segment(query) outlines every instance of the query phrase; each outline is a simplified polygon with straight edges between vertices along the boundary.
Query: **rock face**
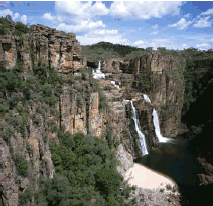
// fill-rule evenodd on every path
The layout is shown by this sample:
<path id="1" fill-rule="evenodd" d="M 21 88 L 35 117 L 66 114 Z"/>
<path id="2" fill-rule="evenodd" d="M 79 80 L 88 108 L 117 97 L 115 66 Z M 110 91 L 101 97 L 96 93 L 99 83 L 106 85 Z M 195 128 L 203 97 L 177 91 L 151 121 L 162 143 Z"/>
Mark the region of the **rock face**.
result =
<path id="1" fill-rule="evenodd" d="M 34 189 L 38 189 L 38 179 L 41 173 L 46 177 L 52 178 L 55 171 L 53 163 L 51 159 L 51 153 L 48 145 L 44 137 L 47 136 L 48 139 L 54 138 L 58 142 L 57 138 L 51 130 L 49 124 L 49 119 L 55 119 L 55 117 L 50 115 L 50 110 L 45 113 L 46 118 L 39 116 L 40 120 L 38 124 L 33 121 L 29 116 L 26 121 L 26 125 L 24 129 L 25 133 L 25 138 L 22 133 L 17 133 L 6 141 L 2 141 L 2 145 L 3 171 L 3 179 L 2 183 L 3 189 L 3 201 L 4 205 L 13 206 L 18 205 L 18 201 L 20 193 L 20 190 L 23 191 L 27 189 L 33 178 L 34 183 L 33 185 Z M 29 175 L 25 177 L 20 176 L 19 172 L 17 168 L 16 161 L 14 161 L 14 157 L 20 157 L 27 161 L 29 165 Z M 27 108 L 32 115 L 35 114 L 36 105 L 32 105 L 32 110 L 31 107 Z M 21 115 L 18 113 L 14 113 L 15 118 L 21 118 Z M 21 186 L 21 189 L 17 186 Z M 6 124 L 5 127 L 6 130 Z"/>
<path id="2" fill-rule="evenodd" d="M 87 62 L 87 66 L 90 67 L 94 68 L 98 68 L 99 62 L 100 61 L 88 59 Z"/>
<path id="3" fill-rule="evenodd" d="M 44 64 L 48 65 L 56 70 L 60 73 L 65 73 L 74 72 L 80 69 L 83 62 L 81 56 L 81 47 L 76 39 L 76 35 L 73 33 L 64 34 L 54 29 L 38 24 L 32 27 L 29 34 L 24 34 L 22 38 L 17 37 L 12 35 L 9 31 L 8 34 L 1 35 L 0 44 L 2 45 L 4 62 L 6 63 L 6 69 L 10 69 L 15 66 L 18 61 L 23 60 L 25 70 L 31 70 L 33 65 L 37 65 L 40 58 Z"/>
<path id="4" fill-rule="evenodd" d="M 139 119 L 139 127 L 143 134 L 144 134 L 148 152 L 150 152 L 156 145 L 157 141 L 155 131 L 152 114 L 153 108 L 153 106 L 148 103 L 143 99 L 138 99 L 140 100 L 133 101 L 133 106 L 135 107 L 136 113 L 136 118 Z M 126 116 L 128 120 L 129 124 L 129 130 L 131 134 L 132 138 L 133 152 L 134 150 L 133 158 L 135 159 L 142 156 L 141 149 L 141 145 L 138 134 L 135 130 L 135 125 L 134 121 L 132 117 L 132 108 L 130 102 L 126 102 Z"/>
<path id="5" fill-rule="evenodd" d="M 196 101 L 191 105 L 187 113 L 183 116 L 183 122 L 187 125 L 188 131 L 181 135 L 190 142 L 190 144 L 194 146 L 195 150 L 195 155 L 202 169 L 197 175 L 199 182 L 198 192 L 203 196 L 206 202 L 211 200 L 212 196 L 211 192 L 213 187 L 213 152 L 212 147 L 209 143 L 212 137 L 213 113 L 213 82 L 211 78 L 208 84 L 203 90 L 202 95 L 198 97 Z"/>
<path id="6" fill-rule="evenodd" d="M 147 54 L 130 59 L 131 61 L 125 62 L 118 60 L 112 60 L 106 61 L 106 66 L 101 67 L 103 72 L 110 72 L 106 69 L 109 68 L 112 73 L 114 72 L 113 79 L 117 78 L 121 82 L 121 86 L 128 86 L 140 92 L 146 93 L 150 98 L 154 107 L 156 108 L 159 116 L 161 131 L 163 136 L 176 136 L 178 133 L 180 125 L 181 112 L 183 104 L 184 90 L 184 86 L 183 71 L 185 67 L 185 59 L 181 59 L 177 57 L 166 56 L 162 55 L 157 51 L 153 51 Z M 117 73 L 120 69 L 123 73 Z"/>

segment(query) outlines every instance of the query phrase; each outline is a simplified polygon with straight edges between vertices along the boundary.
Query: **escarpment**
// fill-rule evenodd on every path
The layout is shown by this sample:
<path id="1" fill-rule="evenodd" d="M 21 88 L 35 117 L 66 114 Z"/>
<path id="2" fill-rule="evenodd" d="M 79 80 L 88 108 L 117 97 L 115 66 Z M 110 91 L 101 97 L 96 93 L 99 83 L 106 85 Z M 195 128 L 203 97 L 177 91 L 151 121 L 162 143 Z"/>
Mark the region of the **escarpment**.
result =
<path id="1" fill-rule="evenodd" d="M 128 85 L 132 88 L 140 92 L 148 94 L 152 101 L 153 106 L 156 108 L 160 117 L 160 125 L 162 132 L 163 136 L 176 136 L 178 133 L 180 125 L 181 111 L 183 106 L 184 86 L 184 78 L 183 74 L 186 63 L 184 59 L 178 57 L 166 56 L 157 51 L 153 51 L 153 52 L 137 57 L 130 59 L 130 61 L 112 60 L 106 60 L 106 62 L 102 67 L 102 71 L 107 73 L 111 70 L 112 75 L 113 75 L 112 79 L 116 80 L 121 83 L 124 87 Z"/>
<path id="2" fill-rule="evenodd" d="M 156 108 L 159 118 L 159 124 L 163 137 L 174 137 L 181 132 L 181 120 L 182 110 L 189 107 L 184 100 L 184 91 L 188 94 L 189 88 L 185 80 L 185 70 L 189 62 L 179 56 L 167 56 L 157 51 L 152 51 L 140 56 L 135 57 L 127 61 L 120 59 L 106 59 L 101 62 L 100 70 L 105 74 L 105 79 L 94 79 L 92 75 L 99 65 L 99 61 L 94 59 L 88 59 L 81 54 L 81 48 L 74 33 L 65 33 L 39 24 L 31 26 L 28 33 L 19 36 L 13 34 L 15 27 L 11 21 L 11 30 L 6 29 L 0 39 L 1 62 L 4 67 L 3 72 L 4 77 L 2 94 L 3 127 L 3 139 L 1 139 L 3 163 L 3 203 L 8 206 L 27 205 L 33 205 L 35 196 L 30 196 L 29 190 L 38 190 L 42 188 L 40 182 L 41 176 L 50 179 L 61 169 L 58 165 L 63 161 L 68 162 L 74 159 L 72 155 L 65 161 L 62 157 L 50 148 L 54 141 L 59 147 L 64 140 L 62 148 L 66 145 L 65 137 L 81 133 L 87 137 L 96 137 L 100 140 L 105 140 L 108 149 L 116 153 L 116 168 L 122 177 L 133 164 L 133 159 L 143 156 L 139 134 L 136 130 L 133 113 L 134 106 L 139 129 L 144 133 L 148 153 L 157 147 L 159 142 L 156 134 L 152 111 Z M 205 146 L 201 135 L 196 137 L 192 136 L 197 142 L 197 153 L 199 153 L 199 160 L 205 171 L 199 175 L 201 184 L 212 184 L 212 163 L 209 157 L 210 148 Z M 88 148 L 80 145 L 80 140 L 76 140 L 76 149 L 79 145 L 78 157 L 82 164 L 87 160 L 81 159 L 81 154 L 87 154 Z M 105 166 L 110 162 L 109 157 L 105 153 L 101 153 L 103 145 L 93 150 L 101 155 Z M 206 99 L 211 103 L 210 86 L 204 83 L 208 94 Z M 100 158 L 93 159 L 88 155 L 87 162 L 99 163 Z M 200 106 L 195 105 L 187 115 L 193 116 L 194 111 Z M 198 131 L 205 122 L 194 124 Z M 24 203 L 20 201 L 26 193 L 29 197 Z M 150 102 L 142 95 L 147 94 L 151 100 Z M 75 176 L 71 172 L 68 177 L 72 180 Z M 201 60 L 200 67 L 204 64 Z M 209 129 L 204 127 L 204 132 Z M 200 149 L 198 143 L 202 145 Z"/>

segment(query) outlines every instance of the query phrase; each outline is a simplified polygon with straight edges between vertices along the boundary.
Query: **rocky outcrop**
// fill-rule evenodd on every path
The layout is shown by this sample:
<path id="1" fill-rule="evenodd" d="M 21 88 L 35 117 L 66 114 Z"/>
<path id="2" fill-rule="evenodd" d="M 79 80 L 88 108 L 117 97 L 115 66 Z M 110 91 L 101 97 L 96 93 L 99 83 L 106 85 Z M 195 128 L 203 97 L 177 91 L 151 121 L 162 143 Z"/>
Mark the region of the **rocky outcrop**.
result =
<path id="1" fill-rule="evenodd" d="M 81 68 L 83 62 L 81 56 L 81 47 L 76 39 L 76 34 L 72 33 L 65 34 L 54 29 L 38 24 L 31 27 L 30 33 L 26 34 L 23 34 L 23 37 L 14 36 L 9 31 L 7 34 L 1 35 L 0 44 L 2 44 L 3 52 L 3 58 L 6 65 L 6 69 L 10 69 L 15 66 L 18 61 L 23 61 L 25 71 L 31 70 L 33 65 L 37 65 L 40 58 L 42 62 L 58 71 L 60 73 L 68 73 L 73 72 L 73 73 Z"/>
<path id="2" fill-rule="evenodd" d="M 117 171 L 123 176 L 121 177 L 125 177 L 125 173 L 129 168 L 133 166 L 133 162 L 132 155 L 127 152 L 126 151 L 123 147 L 122 143 L 121 145 L 120 143 L 119 145 L 116 152 L 116 159 L 119 161 L 117 165 Z"/>
<path id="3" fill-rule="evenodd" d="M 36 114 L 36 105 L 32 105 L 32 110 L 29 106 L 29 111 L 32 116 L 28 117 L 26 121 L 26 125 L 24 128 L 25 135 L 19 132 L 14 133 L 14 136 L 10 137 L 7 141 L 3 141 L 3 152 L 2 156 L 3 160 L 3 174 L 4 180 L 2 181 L 3 191 L 3 201 L 4 205 L 13 206 L 18 205 L 20 191 L 24 191 L 28 188 L 34 189 L 38 189 L 38 181 L 40 174 L 44 175 L 46 177 L 52 178 L 55 171 L 53 163 L 51 159 L 51 153 L 48 145 L 46 141 L 53 138 L 58 142 L 57 138 L 54 134 L 50 128 L 49 123 L 49 119 L 56 119 L 50 115 L 50 111 L 46 111 L 45 118 L 38 114 Z M 33 121 L 35 113 L 39 118 L 38 124 Z M 14 117 L 20 119 L 22 118 L 20 114 L 14 112 Z M 4 134 L 8 129 L 8 125 L 4 124 Z M 17 157 L 21 157 L 23 162 L 17 162 Z M 27 164 L 28 165 L 27 174 L 25 170 Z M 23 176 L 24 171 L 27 175 Z M 31 182 L 33 178 L 33 186 Z M 26 160 L 25 166 L 23 165 Z M 19 175 L 21 171 L 22 175 Z M 21 166 L 18 164 L 22 164 Z"/>
<path id="4" fill-rule="evenodd" d="M 112 78 L 117 79 L 121 82 L 121 86 L 130 87 L 148 95 L 152 101 L 153 106 L 156 108 L 159 116 L 160 122 L 161 131 L 163 136 L 176 136 L 180 128 L 181 111 L 183 106 L 184 88 L 184 83 L 183 72 L 186 64 L 185 60 L 178 57 L 168 56 L 163 55 L 157 51 L 153 51 L 144 55 L 133 58 L 125 62 L 118 59 L 116 60 L 107 60 L 104 66 L 102 66 L 102 72 L 109 72 L 108 69 L 113 73 Z M 118 72 L 122 70 L 122 73 Z"/>
<path id="5" fill-rule="evenodd" d="M 119 71 L 120 69 L 120 62 L 123 60 L 117 59 L 108 59 L 104 61 L 103 61 L 101 65 L 101 71 L 105 73 L 109 73 L 110 72 L 114 74 L 121 72 Z"/>

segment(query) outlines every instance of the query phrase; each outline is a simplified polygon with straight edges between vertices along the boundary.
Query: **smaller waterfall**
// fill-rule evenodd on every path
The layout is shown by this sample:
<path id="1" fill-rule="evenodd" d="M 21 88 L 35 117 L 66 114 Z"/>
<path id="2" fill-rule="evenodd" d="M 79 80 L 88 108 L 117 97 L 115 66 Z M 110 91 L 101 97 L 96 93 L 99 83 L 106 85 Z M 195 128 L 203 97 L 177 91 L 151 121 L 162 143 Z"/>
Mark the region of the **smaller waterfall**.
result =
<path id="1" fill-rule="evenodd" d="M 150 104 L 151 102 L 151 101 L 147 95 L 145 94 L 143 94 L 145 101 L 149 102 Z"/>
<path id="2" fill-rule="evenodd" d="M 117 85 L 116 86 L 115 81 L 111 81 L 111 85 L 112 84 L 119 89 L 119 85 Z"/>
<path id="3" fill-rule="evenodd" d="M 153 113 L 153 118 L 155 129 L 156 134 L 158 138 L 159 142 L 167 142 L 171 139 L 166 138 L 161 135 L 160 129 L 158 116 L 156 111 L 154 108 Z"/>
<path id="4" fill-rule="evenodd" d="M 161 142 L 167 142 L 171 139 L 162 136 L 160 131 L 159 120 L 158 115 L 156 110 L 154 108 L 153 113 L 153 120 L 155 128 L 155 130 L 157 137 L 160 143 Z M 150 104 L 151 102 L 151 101 L 147 95 L 145 94 L 143 94 L 145 101 L 149 102 Z"/>
<path id="5" fill-rule="evenodd" d="M 136 115 L 135 109 L 133 105 L 132 101 L 130 101 L 131 103 L 132 110 L 132 114 L 135 125 L 135 130 L 138 132 L 140 141 L 141 143 L 142 151 L 143 155 L 149 154 L 148 153 L 145 139 L 145 135 L 143 134 L 139 128 L 138 121 L 140 120 L 137 120 Z"/>
<path id="6" fill-rule="evenodd" d="M 93 69 L 93 78 L 98 79 L 100 79 L 105 78 L 105 74 L 101 72 L 100 67 L 101 69 L 101 61 L 99 61 L 99 65 L 97 69 L 96 70 L 95 72 Z"/>

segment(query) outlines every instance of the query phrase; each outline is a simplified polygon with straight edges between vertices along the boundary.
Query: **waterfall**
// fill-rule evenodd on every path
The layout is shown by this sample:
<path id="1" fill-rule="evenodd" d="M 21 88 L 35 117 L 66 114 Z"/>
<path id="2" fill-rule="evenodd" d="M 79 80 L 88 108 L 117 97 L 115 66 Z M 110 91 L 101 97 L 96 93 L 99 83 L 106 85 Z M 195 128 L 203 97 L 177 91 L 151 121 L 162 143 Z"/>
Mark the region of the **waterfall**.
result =
<path id="1" fill-rule="evenodd" d="M 116 86 L 115 81 L 111 81 L 111 85 L 112 84 L 119 89 L 119 85 L 117 85 Z"/>
<path id="2" fill-rule="evenodd" d="M 149 154 L 148 153 L 145 139 L 145 135 L 143 134 L 139 128 L 138 122 L 140 121 L 138 119 L 137 121 L 135 109 L 133 105 L 132 101 L 130 101 L 131 103 L 132 110 L 132 114 L 135 125 L 135 130 L 138 132 L 140 141 L 141 143 L 142 151 L 143 155 Z"/>
<path id="3" fill-rule="evenodd" d="M 168 142 L 169 140 L 169 139 L 162 136 L 160 130 L 159 122 L 158 115 L 155 109 L 153 111 L 153 118 L 155 129 L 156 134 L 158 138 L 159 142 Z"/>
<path id="4" fill-rule="evenodd" d="M 105 78 L 105 74 L 101 72 L 100 67 L 101 69 L 101 61 L 99 61 L 99 65 L 97 69 L 96 70 L 95 72 L 93 69 L 93 78 L 98 79 L 100 79 Z"/>
<path id="5" fill-rule="evenodd" d="M 154 109 L 152 114 L 153 116 L 153 120 L 155 128 L 155 130 L 157 137 L 160 143 L 161 142 L 167 142 L 171 139 L 162 136 L 160 131 L 159 120 L 158 115 L 156 110 Z M 145 94 L 143 94 L 145 101 L 149 102 L 150 104 L 151 102 L 151 101 L 147 95 Z"/>
<path id="6" fill-rule="evenodd" d="M 143 94 L 145 101 L 149 102 L 150 104 L 151 102 L 151 101 L 147 95 L 145 94 Z"/>

